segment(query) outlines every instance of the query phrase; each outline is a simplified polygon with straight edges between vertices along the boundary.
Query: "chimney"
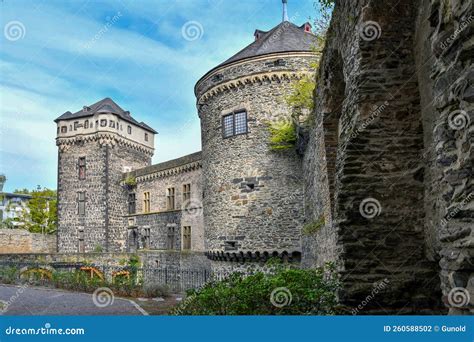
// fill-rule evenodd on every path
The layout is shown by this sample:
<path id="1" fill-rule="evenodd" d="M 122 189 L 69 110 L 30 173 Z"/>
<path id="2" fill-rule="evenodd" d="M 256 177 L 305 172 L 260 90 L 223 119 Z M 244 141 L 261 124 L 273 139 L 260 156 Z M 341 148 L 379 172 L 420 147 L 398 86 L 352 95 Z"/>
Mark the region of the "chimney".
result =
<path id="1" fill-rule="evenodd" d="M 289 21 L 287 9 L 287 0 L 282 0 L 283 6 L 283 15 L 282 22 Z"/>

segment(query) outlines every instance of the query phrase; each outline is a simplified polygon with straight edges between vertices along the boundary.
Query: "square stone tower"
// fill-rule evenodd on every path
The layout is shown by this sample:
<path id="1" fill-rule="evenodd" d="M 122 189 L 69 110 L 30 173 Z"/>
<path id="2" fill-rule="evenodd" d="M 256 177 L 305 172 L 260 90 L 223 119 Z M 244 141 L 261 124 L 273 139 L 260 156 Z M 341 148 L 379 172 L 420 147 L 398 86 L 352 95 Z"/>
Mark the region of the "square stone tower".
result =
<path id="1" fill-rule="evenodd" d="M 142 122 L 137 121 L 110 98 L 106 98 L 75 113 L 66 112 L 55 120 L 57 125 L 58 167 L 58 252 L 76 253 L 89 252 L 106 252 L 125 251 L 127 244 L 127 226 L 124 216 L 127 211 L 127 191 L 121 184 L 123 173 L 150 165 L 154 149 L 154 136 L 157 132 Z"/>

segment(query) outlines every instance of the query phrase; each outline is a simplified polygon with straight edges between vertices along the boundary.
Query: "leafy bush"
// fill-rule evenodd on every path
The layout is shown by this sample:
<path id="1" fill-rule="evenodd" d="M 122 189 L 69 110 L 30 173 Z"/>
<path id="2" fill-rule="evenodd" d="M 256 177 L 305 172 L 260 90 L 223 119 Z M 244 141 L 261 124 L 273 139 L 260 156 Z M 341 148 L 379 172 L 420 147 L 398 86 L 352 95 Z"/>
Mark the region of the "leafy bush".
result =
<path id="1" fill-rule="evenodd" d="M 0 268 L 0 283 L 5 284 L 14 284 L 18 282 L 19 276 L 19 272 L 17 268 L 15 267 L 4 267 Z"/>
<path id="2" fill-rule="evenodd" d="M 280 150 L 292 148 L 295 146 L 297 140 L 296 125 L 291 121 L 277 121 L 277 122 L 269 124 L 270 140 L 270 144 L 269 142 L 270 149 L 275 151 Z"/>
<path id="3" fill-rule="evenodd" d="M 336 295 L 339 284 L 333 266 L 329 264 L 324 268 L 308 269 L 280 268 L 269 274 L 257 272 L 248 276 L 237 273 L 232 274 L 224 280 L 211 282 L 200 289 L 188 291 L 186 299 L 172 311 L 177 315 L 301 315 L 312 314 L 321 315 L 334 314 L 337 302 Z"/>

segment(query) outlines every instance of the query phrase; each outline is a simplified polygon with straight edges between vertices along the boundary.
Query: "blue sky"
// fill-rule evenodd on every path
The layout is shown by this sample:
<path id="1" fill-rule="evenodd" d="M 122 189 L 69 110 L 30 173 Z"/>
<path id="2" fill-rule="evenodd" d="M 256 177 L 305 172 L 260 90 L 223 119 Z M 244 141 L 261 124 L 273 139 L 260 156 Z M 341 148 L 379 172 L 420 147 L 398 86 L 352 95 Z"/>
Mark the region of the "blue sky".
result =
<path id="1" fill-rule="evenodd" d="M 83 0 L 0 0 L 0 22 L 3 33 L 0 38 L 0 172 L 8 176 L 5 190 L 11 191 L 17 188 L 33 188 L 37 185 L 56 189 L 57 150 L 55 143 L 56 128 L 53 120 L 67 110 L 74 112 L 105 97 L 111 97 L 123 108 L 130 111 L 137 120 L 145 122 L 160 132 L 155 139 L 154 163 L 174 158 L 200 150 L 201 146 L 199 121 L 196 110 L 193 88 L 197 80 L 208 71 L 252 42 L 254 29 L 269 30 L 281 21 L 282 11 L 281 0 L 158 0 L 152 1 L 130 0 L 91 1 Z M 298 26 L 317 14 L 312 0 L 289 0 L 289 16 Z"/>

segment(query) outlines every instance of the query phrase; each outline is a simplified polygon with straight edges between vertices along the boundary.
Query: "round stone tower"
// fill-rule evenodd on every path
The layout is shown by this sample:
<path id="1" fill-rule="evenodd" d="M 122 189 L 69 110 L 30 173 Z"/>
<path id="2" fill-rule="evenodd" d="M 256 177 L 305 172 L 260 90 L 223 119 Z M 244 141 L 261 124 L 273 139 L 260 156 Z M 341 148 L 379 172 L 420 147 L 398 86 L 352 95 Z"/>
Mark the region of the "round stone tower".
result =
<path id="1" fill-rule="evenodd" d="M 203 164 L 205 240 L 209 258 L 216 261 L 214 265 L 229 265 L 228 261 L 244 262 L 265 260 L 270 257 L 278 257 L 298 261 L 301 253 L 301 232 L 304 214 L 302 171 L 302 161 L 295 148 L 278 151 L 272 150 L 269 145 L 269 121 L 288 119 L 292 113 L 285 100 L 292 91 L 292 84 L 311 72 L 310 64 L 316 58 L 312 49 L 316 44 L 309 22 L 299 27 L 286 20 L 268 32 L 256 30 L 254 42 L 226 61 L 205 74 L 196 84 L 195 91 L 199 116 L 201 121 Z"/>

